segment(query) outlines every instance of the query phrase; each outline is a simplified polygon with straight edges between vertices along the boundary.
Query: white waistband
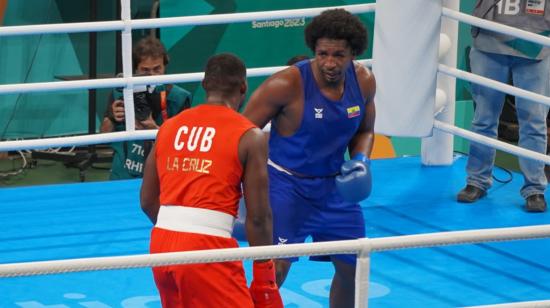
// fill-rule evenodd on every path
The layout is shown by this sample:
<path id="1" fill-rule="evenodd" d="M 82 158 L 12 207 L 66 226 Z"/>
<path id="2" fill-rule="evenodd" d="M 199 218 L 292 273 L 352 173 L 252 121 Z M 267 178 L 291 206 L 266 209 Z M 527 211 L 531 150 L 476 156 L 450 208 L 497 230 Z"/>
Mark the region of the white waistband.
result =
<path id="1" fill-rule="evenodd" d="M 279 165 L 273 162 L 272 160 L 268 159 L 268 165 L 272 166 L 273 167 L 277 170 L 281 172 L 285 173 L 289 175 L 293 175 L 293 174 Z"/>
<path id="2" fill-rule="evenodd" d="M 156 227 L 173 231 L 197 233 L 223 237 L 227 238 L 231 238 L 234 221 L 235 220 L 233 216 L 229 214 L 213 210 L 182 206 L 161 205 L 158 213 Z"/>
<path id="3" fill-rule="evenodd" d="M 294 176 L 298 178 L 308 179 L 319 178 L 332 178 L 339 174 L 339 173 L 330 174 L 326 175 L 313 176 L 311 175 L 301 174 L 291 170 L 289 170 L 279 165 L 268 158 L 268 160 L 267 164 L 271 166 L 277 170 L 284 173 L 288 175 Z"/>

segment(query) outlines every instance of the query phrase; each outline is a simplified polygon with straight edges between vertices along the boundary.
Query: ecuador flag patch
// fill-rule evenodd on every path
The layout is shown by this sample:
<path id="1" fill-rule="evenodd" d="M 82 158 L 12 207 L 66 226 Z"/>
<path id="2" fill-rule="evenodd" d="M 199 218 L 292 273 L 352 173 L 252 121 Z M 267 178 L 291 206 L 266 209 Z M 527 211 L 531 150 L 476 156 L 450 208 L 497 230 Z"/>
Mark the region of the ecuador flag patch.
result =
<path id="1" fill-rule="evenodd" d="M 347 112 L 348 118 L 352 118 L 360 115 L 360 108 L 357 104 L 356 106 L 349 107 L 347 108 Z"/>

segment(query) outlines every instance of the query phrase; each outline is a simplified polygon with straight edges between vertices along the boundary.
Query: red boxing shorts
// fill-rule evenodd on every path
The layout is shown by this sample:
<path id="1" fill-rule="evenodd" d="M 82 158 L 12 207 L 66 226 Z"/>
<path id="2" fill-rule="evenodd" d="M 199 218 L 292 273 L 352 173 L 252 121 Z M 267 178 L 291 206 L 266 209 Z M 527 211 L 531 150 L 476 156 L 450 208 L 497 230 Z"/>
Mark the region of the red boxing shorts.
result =
<path id="1" fill-rule="evenodd" d="M 164 266 L 153 268 L 154 279 L 160 294 L 162 306 L 165 307 L 254 307 L 247 285 L 242 262 L 238 261 L 228 262 Z M 239 247 L 236 239 L 194 233 L 171 231 L 155 227 L 152 231 L 151 238 L 150 253 L 157 253 Z"/>

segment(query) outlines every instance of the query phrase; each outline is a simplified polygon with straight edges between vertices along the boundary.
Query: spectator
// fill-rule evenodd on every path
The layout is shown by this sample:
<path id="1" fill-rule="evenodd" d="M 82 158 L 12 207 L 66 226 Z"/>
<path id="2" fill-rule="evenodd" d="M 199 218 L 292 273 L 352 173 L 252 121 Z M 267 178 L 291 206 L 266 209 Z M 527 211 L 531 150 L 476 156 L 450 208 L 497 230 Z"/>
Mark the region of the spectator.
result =
<path id="1" fill-rule="evenodd" d="M 474 27 L 472 28 L 473 44 L 470 54 L 470 65 L 473 73 L 501 82 L 506 83 L 511 74 L 514 86 L 543 95 L 549 95 L 550 49 L 502 34 Z M 550 31 L 550 1 L 516 1 L 504 0 L 500 1 L 479 0 L 474 10 L 474 16 L 497 22 L 531 32 L 547 35 Z M 467 175 L 467 186 L 456 195 L 459 202 L 472 203 L 485 196 L 492 183 L 492 174 L 496 149 L 472 141 L 466 169 Z M 547 142 L 546 119 L 549 107 L 517 96 L 516 105 L 519 127 L 519 147 L 546 154 Z M 471 131 L 493 138 L 497 138 L 498 120 L 503 107 L 505 94 L 499 91 L 472 83 L 472 95 L 476 106 Z M 545 212 L 547 205 L 544 197 L 547 181 L 544 171 L 544 163 L 520 157 L 519 162 L 524 178 L 524 184 L 520 192 L 522 197 L 526 199 L 525 210 L 529 212 Z"/>
<path id="2" fill-rule="evenodd" d="M 136 121 L 136 129 L 157 129 L 167 119 L 190 107 L 192 97 L 190 93 L 176 85 L 169 84 L 165 86 L 148 87 L 140 92 L 134 94 L 134 102 Z M 110 180 L 138 178 L 142 177 L 144 161 L 151 148 L 152 141 L 125 141 L 111 144 L 114 151 Z M 133 51 L 133 69 L 135 75 L 164 75 L 169 58 L 164 46 L 158 39 L 151 37 L 146 37 L 136 44 Z M 124 103 L 121 90 L 115 90 L 110 99 L 101 127 L 101 132 L 125 131 L 125 120 Z"/>

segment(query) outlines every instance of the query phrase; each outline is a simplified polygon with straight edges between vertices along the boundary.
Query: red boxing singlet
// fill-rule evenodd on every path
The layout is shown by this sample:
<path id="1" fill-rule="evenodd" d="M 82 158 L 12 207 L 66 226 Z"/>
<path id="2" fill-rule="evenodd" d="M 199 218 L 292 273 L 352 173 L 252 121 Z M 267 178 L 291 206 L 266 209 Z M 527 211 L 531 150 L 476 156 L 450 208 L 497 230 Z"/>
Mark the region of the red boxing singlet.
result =
<path id="1" fill-rule="evenodd" d="M 243 170 L 238 154 L 238 148 L 241 137 L 247 131 L 256 126 L 243 116 L 226 106 L 204 104 L 184 111 L 165 122 L 159 130 L 157 137 L 156 152 L 157 170 L 160 182 L 160 205 L 179 205 L 219 211 L 237 217 L 238 203 L 241 196 L 241 181 Z"/>

